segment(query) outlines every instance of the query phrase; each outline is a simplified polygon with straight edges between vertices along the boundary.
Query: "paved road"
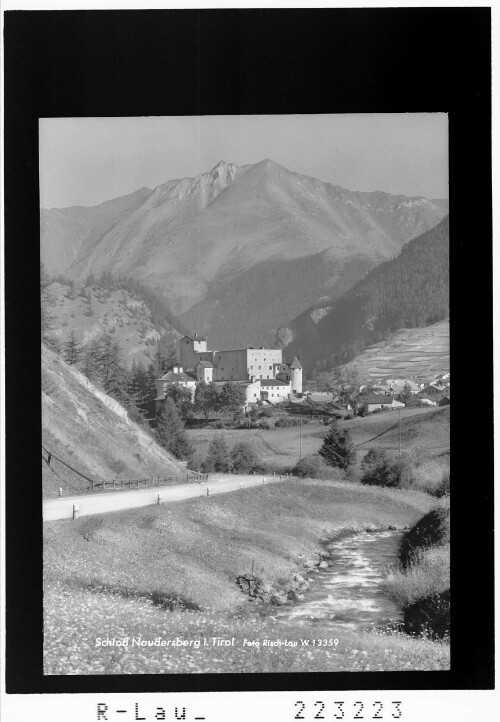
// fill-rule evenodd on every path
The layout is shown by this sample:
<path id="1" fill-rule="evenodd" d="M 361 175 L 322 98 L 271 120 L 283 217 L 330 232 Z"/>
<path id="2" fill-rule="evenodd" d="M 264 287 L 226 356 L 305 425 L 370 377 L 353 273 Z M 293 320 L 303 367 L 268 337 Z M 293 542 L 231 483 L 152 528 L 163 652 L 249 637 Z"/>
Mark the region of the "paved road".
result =
<path id="1" fill-rule="evenodd" d="M 210 489 L 210 495 L 228 492 L 247 487 L 262 485 L 264 477 L 267 483 L 278 480 L 279 477 L 256 475 L 233 475 L 215 474 L 210 476 L 209 481 L 200 484 L 196 482 L 181 485 L 150 487 L 134 491 L 112 492 L 96 492 L 95 494 L 43 500 L 43 520 L 48 521 L 73 518 L 73 505 L 78 505 L 78 516 L 102 513 L 156 504 L 159 493 L 161 496 L 161 503 L 167 503 L 199 496 L 207 496 L 207 485 Z"/>

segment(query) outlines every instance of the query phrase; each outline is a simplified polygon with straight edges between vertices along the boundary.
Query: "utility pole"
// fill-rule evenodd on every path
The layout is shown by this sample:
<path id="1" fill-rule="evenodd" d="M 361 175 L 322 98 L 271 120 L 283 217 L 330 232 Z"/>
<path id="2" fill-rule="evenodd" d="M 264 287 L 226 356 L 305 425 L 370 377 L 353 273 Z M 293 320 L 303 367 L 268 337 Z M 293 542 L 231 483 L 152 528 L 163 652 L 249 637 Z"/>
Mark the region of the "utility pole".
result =
<path id="1" fill-rule="evenodd" d="M 399 455 L 401 455 L 401 408 L 399 408 L 399 449 Z"/>
<path id="2" fill-rule="evenodd" d="M 302 457 L 302 417 L 300 417 L 300 422 L 299 449 L 299 459 L 303 458 Z"/>

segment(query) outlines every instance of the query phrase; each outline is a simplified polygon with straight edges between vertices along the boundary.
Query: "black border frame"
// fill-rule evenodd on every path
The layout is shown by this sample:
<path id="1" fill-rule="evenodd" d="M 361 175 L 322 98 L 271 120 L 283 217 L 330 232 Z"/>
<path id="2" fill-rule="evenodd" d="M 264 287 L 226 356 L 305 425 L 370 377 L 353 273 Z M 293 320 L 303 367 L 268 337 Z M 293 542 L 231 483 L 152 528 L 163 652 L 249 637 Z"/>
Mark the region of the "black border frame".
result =
<path id="1" fill-rule="evenodd" d="M 6 478 L 6 693 L 130 692 L 256 690 L 490 689 L 494 685 L 493 530 L 492 277 L 491 132 L 491 13 L 489 8 L 362 8 L 301 10 L 8 11 L 4 13 L 5 105 Z M 456 479 L 452 502 L 452 670 L 447 672 L 149 675 L 44 677 L 42 673 L 42 639 L 41 498 L 39 444 L 41 424 L 38 396 L 40 374 L 39 333 L 39 251 L 38 117 L 363 112 L 413 112 L 448 112 L 450 121 L 451 341 L 453 376 L 464 382 L 463 400 L 469 396 L 470 380 L 481 404 L 460 404 L 460 389 L 452 409 L 452 466 Z"/>

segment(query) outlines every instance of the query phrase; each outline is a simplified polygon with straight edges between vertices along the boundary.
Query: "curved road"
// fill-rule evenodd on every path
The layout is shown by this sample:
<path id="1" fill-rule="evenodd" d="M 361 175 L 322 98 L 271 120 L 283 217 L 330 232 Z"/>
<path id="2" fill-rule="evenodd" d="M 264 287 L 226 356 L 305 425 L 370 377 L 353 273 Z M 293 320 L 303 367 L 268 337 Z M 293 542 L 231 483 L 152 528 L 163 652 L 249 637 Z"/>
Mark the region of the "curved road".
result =
<path id="1" fill-rule="evenodd" d="M 168 486 L 153 486 L 143 489 L 118 492 L 97 492 L 92 495 L 85 495 L 43 500 L 43 521 L 49 521 L 73 518 L 73 505 L 78 505 L 78 516 L 110 512 L 125 509 L 152 505 L 157 503 L 159 493 L 161 497 L 161 503 L 168 503 L 187 499 L 199 496 L 207 496 L 207 487 L 210 487 L 210 495 L 228 492 L 247 487 L 262 485 L 264 477 L 266 482 L 279 481 L 279 477 L 257 475 L 236 475 L 214 474 L 209 477 L 209 482 L 183 484 Z"/>

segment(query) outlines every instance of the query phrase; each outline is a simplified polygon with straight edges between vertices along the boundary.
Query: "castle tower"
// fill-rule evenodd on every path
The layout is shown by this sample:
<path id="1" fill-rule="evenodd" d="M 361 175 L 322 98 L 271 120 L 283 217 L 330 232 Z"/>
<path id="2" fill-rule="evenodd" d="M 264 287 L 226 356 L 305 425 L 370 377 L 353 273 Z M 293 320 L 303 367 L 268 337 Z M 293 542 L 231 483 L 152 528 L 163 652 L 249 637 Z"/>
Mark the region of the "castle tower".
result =
<path id="1" fill-rule="evenodd" d="M 207 337 L 201 337 L 196 334 L 193 337 L 185 336 L 179 341 L 179 353 L 180 365 L 185 369 L 195 369 L 199 361 L 198 353 L 207 351 Z"/>
<path id="2" fill-rule="evenodd" d="M 291 390 L 294 395 L 302 394 L 302 367 L 296 355 L 290 365 L 290 376 Z"/>

